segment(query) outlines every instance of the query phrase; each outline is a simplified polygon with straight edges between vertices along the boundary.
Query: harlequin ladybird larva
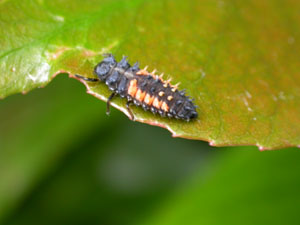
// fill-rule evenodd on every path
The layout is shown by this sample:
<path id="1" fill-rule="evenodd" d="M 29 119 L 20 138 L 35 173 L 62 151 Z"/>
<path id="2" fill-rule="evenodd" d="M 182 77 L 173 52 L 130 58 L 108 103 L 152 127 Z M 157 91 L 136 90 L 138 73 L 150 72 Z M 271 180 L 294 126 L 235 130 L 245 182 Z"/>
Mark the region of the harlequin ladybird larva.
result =
<path id="1" fill-rule="evenodd" d="M 132 103 L 138 106 L 142 106 L 143 110 L 149 110 L 153 113 L 157 113 L 163 116 L 173 117 L 177 119 L 182 119 L 188 121 L 197 117 L 196 107 L 191 99 L 187 96 L 186 96 L 184 91 L 178 91 L 178 85 L 171 85 L 169 80 L 165 81 L 162 77 L 164 75 L 157 76 L 154 71 L 150 73 L 147 71 L 147 67 L 140 69 L 137 62 L 132 66 L 127 62 L 127 57 L 123 57 L 121 61 L 117 62 L 112 54 L 105 54 L 105 58 L 93 69 L 98 78 L 89 78 L 78 75 L 75 76 L 86 81 L 93 82 L 97 82 L 101 81 L 105 83 L 113 93 L 109 96 L 107 103 L 107 115 L 110 111 L 110 102 L 117 93 L 123 98 L 127 98 L 127 102 L 126 107 L 133 121 L 134 117 L 129 107 Z"/>

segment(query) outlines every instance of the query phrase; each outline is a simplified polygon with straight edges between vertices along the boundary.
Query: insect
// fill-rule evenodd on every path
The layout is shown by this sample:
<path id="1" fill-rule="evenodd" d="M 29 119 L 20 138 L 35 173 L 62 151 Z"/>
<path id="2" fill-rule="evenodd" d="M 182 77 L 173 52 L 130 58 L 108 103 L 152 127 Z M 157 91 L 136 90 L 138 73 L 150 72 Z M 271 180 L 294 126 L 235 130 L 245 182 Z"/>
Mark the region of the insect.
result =
<path id="1" fill-rule="evenodd" d="M 151 73 L 147 71 L 147 67 L 140 69 L 137 61 L 132 67 L 128 62 L 125 56 L 118 63 L 112 54 L 105 54 L 105 59 L 95 66 L 94 71 L 98 78 L 89 78 L 76 74 L 75 76 L 83 80 L 91 82 L 97 82 L 101 81 L 105 83 L 112 92 L 107 101 L 107 114 L 110 114 L 110 101 L 118 94 L 123 98 L 127 99 L 126 107 L 133 121 L 134 117 L 130 109 L 130 104 L 134 104 L 137 106 L 141 106 L 145 110 L 149 110 L 153 113 L 172 118 L 181 119 L 188 121 L 198 116 L 195 106 L 192 99 L 185 95 L 185 91 L 178 91 L 178 85 L 171 85 L 169 80 L 163 80 L 163 74 L 159 76 L 155 75 L 155 70 Z"/>

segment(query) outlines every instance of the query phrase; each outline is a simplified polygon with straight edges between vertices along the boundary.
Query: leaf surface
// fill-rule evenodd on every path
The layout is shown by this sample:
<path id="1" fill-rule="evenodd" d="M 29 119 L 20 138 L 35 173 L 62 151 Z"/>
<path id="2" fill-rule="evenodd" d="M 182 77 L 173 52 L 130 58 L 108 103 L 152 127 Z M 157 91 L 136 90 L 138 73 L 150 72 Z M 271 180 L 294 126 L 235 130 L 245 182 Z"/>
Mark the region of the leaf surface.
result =
<path id="1" fill-rule="evenodd" d="M 204 140 L 215 146 L 230 145 L 256 145 L 261 149 L 267 149 L 300 145 L 300 79 L 299 66 L 300 50 L 299 17 L 300 3 L 296 1 L 258 1 L 226 1 L 209 0 L 195 1 L 191 0 L 183 1 L 166 0 L 162 1 L 125 0 L 111 1 L 107 0 L 79 1 L 28 1 L 13 0 L 0 2 L 1 37 L 0 42 L 0 96 L 4 97 L 13 93 L 26 92 L 34 88 L 46 85 L 55 75 L 65 71 L 71 75 L 76 73 L 93 78 L 93 68 L 102 58 L 101 53 L 112 52 L 119 59 L 126 54 L 133 64 L 137 59 L 142 66 L 146 65 L 170 75 L 174 84 L 181 81 L 181 88 L 187 89 L 188 94 L 194 98 L 199 108 L 199 119 L 189 123 L 160 117 L 136 107 L 131 108 L 138 121 L 165 127 L 171 131 L 173 136 Z M 105 101 L 110 93 L 106 85 L 87 83 L 88 92 Z M 117 98 L 111 104 L 126 113 L 125 100 Z"/>

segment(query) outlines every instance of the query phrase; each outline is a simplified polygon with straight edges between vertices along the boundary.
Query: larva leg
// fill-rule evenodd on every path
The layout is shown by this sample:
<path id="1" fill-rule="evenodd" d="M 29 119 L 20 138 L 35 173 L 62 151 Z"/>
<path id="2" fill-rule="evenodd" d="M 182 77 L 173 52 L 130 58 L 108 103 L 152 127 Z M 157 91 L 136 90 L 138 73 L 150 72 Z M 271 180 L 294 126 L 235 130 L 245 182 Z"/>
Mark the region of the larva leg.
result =
<path id="1" fill-rule="evenodd" d="M 132 121 L 133 120 L 134 122 L 135 119 L 133 114 L 130 108 L 130 104 L 132 104 L 132 101 L 128 101 L 126 104 L 126 106 L 127 110 L 130 115 Z"/>
<path id="2" fill-rule="evenodd" d="M 109 115 L 110 113 L 110 103 L 112 99 L 116 94 L 114 91 L 109 97 L 107 101 L 107 107 L 106 114 Z"/>
<path id="3" fill-rule="evenodd" d="M 97 82 L 100 80 L 97 78 L 89 78 L 76 74 L 75 75 L 75 76 L 83 80 L 91 82 Z"/>

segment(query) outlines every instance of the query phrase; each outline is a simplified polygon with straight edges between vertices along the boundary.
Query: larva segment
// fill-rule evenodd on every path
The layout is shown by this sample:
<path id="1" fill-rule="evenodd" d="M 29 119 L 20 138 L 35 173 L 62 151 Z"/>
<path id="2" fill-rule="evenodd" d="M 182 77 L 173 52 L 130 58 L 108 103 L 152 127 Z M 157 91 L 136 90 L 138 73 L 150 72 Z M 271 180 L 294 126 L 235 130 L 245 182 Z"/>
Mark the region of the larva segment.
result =
<path id="1" fill-rule="evenodd" d="M 135 97 L 136 93 L 138 89 L 137 84 L 137 80 L 135 79 L 133 80 L 131 80 L 128 88 L 128 94 L 132 96 L 133 97 Z"/>
<path id="2" fill-rule="evenodd" d="M 165 102 L 163 102 L 161 106 L 161 109 L 166 112 L 170 111 L 169 110 L 169 107 L 167 103 Z"/>
<path id="3" fill-rule="evenodd" d="M 152 105 L 152 103 L 154 100 L 154 96 L 151 96 L 151 95 L 147 93 L 144 99 L 144 101 L 147 105 L 151 106 L 149 105 Z"/>
<path id="4" fill-rule="evenodd" d="M 144 98 L 145 98 L 146 92 L 144 92 L 140 89 L 138 89 L 136 93 L 135 97 L 138 101 L 143 102 Z"/>
<path id="5" fill-rule="evenodd" d="M 159 101 L 157 97 L 155 97 L 153 102 L 153 106 L 158 109 L 160 109 L 161 105 L 162 105 L 162 101 Z"/>

